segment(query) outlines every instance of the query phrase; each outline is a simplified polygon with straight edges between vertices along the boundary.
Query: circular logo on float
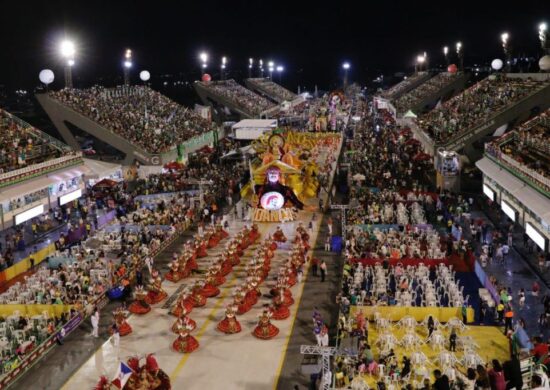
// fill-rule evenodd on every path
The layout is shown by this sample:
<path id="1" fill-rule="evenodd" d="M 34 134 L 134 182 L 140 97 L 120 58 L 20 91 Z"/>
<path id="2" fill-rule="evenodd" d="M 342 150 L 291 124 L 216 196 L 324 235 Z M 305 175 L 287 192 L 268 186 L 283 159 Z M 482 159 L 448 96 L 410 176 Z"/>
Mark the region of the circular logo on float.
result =
<path id="1" fill-rule="evenodd" d="M 284 196 L 278 192 L 274 191 L 270 191 L 263 195 L 260 200 L 260 203 L 263 208 L 267 210 L 278 210 L 282 208 L 285 202 Z"/>

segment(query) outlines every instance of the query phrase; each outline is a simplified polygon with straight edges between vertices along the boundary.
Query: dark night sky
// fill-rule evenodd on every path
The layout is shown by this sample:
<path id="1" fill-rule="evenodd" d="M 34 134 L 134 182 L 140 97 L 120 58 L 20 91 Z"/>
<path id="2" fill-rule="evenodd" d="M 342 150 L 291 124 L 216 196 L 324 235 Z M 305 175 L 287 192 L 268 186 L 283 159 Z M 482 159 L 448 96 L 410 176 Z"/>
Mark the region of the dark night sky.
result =
<path id="1" fill-rule="evenodd" d="M 352 61 L 352 79 L 363 81 L 380 71 L 387 72 L 412 70 L 413 58 L 426 49 L 432 63 L 442 63 L 442 46 L 449 45 L 452 51 L 457 40 L 463 40 L 467 63 L 502 56 L 500 48 L 500 33 L 506 30 L 510 33 L 514 52 L 538 55 L 537 25 L 544 20 L 550 23 L 550 0 L 452 2 L 448 1 L 333 1 L 328 4 L 321 2 L 281 1 L 136 1 L 122 0 L 100 1 L 29 1 L 3 0 L 0 4 L 0 85 L 30 88 L 38 84 L 37 75 L 40 69 L 49 67 L 57 74 L 56 86 L 60 86 L 62 71 L 56 47 L 64 32 L 79 44 L 75 75 L 78 87 L 89 84 L 101 77 L 119 76 L 123 50 L 129 46 L 135 53 L 136 70 L 149 69 L 153 75 L 182 72 L 189 81 L 197 77 L 197 53 L 202 49 L 209 51 L 217 70 L 222 54 L 229 58 L 232 71 L 239 70 L 244 76 L 249 57 L 271 59 L 286 65 L 284 82 L 293 87 L 298 83 L 311 86 L 315 83 L 325 87 L 336 81 L 342 60 Z"/>

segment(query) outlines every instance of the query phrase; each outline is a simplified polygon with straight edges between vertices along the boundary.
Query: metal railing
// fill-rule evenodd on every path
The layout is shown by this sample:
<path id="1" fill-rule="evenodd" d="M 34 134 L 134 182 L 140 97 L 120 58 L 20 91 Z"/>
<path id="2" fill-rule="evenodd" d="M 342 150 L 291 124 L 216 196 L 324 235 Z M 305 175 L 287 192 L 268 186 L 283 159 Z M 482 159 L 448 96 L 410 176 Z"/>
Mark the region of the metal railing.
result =
<path id="1" fill-rule="evenodd" d="M 27 167 L 0 174 L 0 188 L 37 177 L 49 172 L 61 169 L 69 166 L 81 164 L 83 163 L 82 154 L 81 152 L 75 152 L 71 155 L 68 155 L 53 159 L 40 163 L 31 165 Z"/>
<path id="2" fill-rule="evenodd" d="M 485 144 L 485 155 L 498 164 L 506 168 L 526 183 L 546 196 L 550 196 L 550 177 L 545 176 L 521 163 L 510 156 L 500 151 L 500 147 L 510 142 L 519 138 L 517 132 L 514 131 L 499 139 L 497 142 Z"/>

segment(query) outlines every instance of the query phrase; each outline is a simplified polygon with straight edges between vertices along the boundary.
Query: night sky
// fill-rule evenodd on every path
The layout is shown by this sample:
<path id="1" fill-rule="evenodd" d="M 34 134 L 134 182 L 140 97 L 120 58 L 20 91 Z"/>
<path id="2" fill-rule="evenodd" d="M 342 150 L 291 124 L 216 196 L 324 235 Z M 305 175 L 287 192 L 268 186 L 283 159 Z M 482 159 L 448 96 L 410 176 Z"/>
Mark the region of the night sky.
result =
<path id="1" fill-rule="evenodd" d="M 98 1 L 29 1 L 3 0 L 0 6 L 0 83 L 10 88 L 32 88 L 38 84 L 37 76 L 40 69 L 51 68 L 56 74 L 55 87 L 61 87 L 62 65 L 58 55 L 58 43 L 65 34 L 77 43 L 78 53 L 74 70 L 76 86 L 87 86 L 103 77 L 106 84 L 120 76 L 123 50 L 128 47 L 134 51 L 134 78 L 141 69 L 147 69 L 156 77 L 163 73 L 180 74 L 182 79 L 192 81 L 199 76 L 197 53 L 203 49 L 208 51 L 212 59 L 209 71 L 216 78 L 221 56 L 228 56 L 230 76 L 239 79 L 247 75 L 248 57 L 271 59 L 286 66 L 282 83 L 292 88 L 298 85 L 329 87 L 337 82 L 342 61 L 349 60 L 352 65 L 351 79 L 363 82 L 378 74 L 412 70 L 414 57 L 427 50 L 431 65 L 443 63 L 442 47 L 448 44 L 454 54 L 454 45 L 459 39 L 464 43 L 466 65 L 501 56 L 500 33 L 509 31 L 513 52 L 539 56 L 537 31 L 540 21 L 550 22 L 550 0 L 512 2 L 466 1 L 334 1 L 330 2 L 272 1 Z"/>

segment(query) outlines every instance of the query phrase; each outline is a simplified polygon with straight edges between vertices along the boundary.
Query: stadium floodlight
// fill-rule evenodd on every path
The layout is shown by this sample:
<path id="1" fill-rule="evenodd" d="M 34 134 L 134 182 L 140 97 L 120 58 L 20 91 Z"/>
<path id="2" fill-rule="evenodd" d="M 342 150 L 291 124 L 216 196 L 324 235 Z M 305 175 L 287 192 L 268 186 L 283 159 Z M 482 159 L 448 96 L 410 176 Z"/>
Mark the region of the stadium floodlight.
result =
<path id="1" fill-rule="evenodd" d="M 502 47 L 506 58 L 506 69 L 507 73 L 510 69 L 511 64 L 510 57 L 510 52 L 509 43 L 510 35 L 506 32 L 505 32 L 501 34 Z"/>
<path id="2" fill-rule="evenodd" d="M 509 38 L 509 34 L 506 32 L 501 34 L 501 39 L 503 44 L 506 44 Z"/>
<path id="3" fill-rule="evenodd" d="M 70 40 L 63 40 L 60 44 L 60 53 L 62 57 L 65 61 L 64 71 L 65 81 L 65 88 L 73 88 L 72 77 L 72 68 L 75 63 L 74 58 L 76 51 L 75 44 Z"/>
<path id="4" fill-rule="evenodd" d="M 344 72 L 343 86 L 344 90 L 346 89 L 348 82 L 348 72 L 351 66 L 349 62 L 344 62 L 342 65 Z"/>
<path id="5" fill-rule="evenodd" d="M 542 50 L 544 55 L 545 53 L 548 49 L 546 46 L 547 42 L 547 24 L 544 22 L 539 25 L 539 38 L 541 45 Z"/>
<path id="6" fill-rule="evenodd" d="M 132 50 L 130 49 L 126 49 L 124 54 L 123 69 L 124 85 L 129 87 L 130 83 L 130 69 L 133 65 L 132 60 Z"/>
<path id="7" fill-rule="evenodd" d="M 269 61 L 268 63 L 268 67 L 271 68 L 273 68 L 275 64 L 274 63 L 273 61 Z"/>
<path id="8" fill-rule="evenodd" d="M 456 53 L 459 59 L 460 63 L 460 70 L 463 71 L 463 63 L 464 57 L 463 46 L 461 42 L 460 41 L 456 43 Z"/>
<path id="9" fill-rule="evenodd" d="M 73 58 L 76 53 L 76 49 L 74 43 L 69 40 L 65 40 L 61 42 L 60 47 L 60 52 L 63 58 L 69 59 Z"/>
<path id="10" fill-rule="evenodd" d="M 223 56 L 221 61 L 221 65 L 220 76 L 223 81 L 225 78 L 225 70 L 227 62 L 227 58 L 224 56 Z"/>
<path id="11" fill-rule="evenodd" d="M 449 51 L 448 45 L 447 47 L 446 45 L 443 49 L 443 52 L 445 56 L 447 56 Z"/>
<path id="12" fill-rule="evenodd" d="M 201 61 L 201 65 L 202 73 L 204 74 L 207 67 L 208 58 L 208 54 L 204 51 L 199 54 L 199 58 Z"/>
<path id="13" fill-rule="evenodd" d="M 279 66 L 276 67 L 277 72 L 279 72 L 279 73 L 283 71 L 284 69 L 284 67 L 279 65 Z"/>

